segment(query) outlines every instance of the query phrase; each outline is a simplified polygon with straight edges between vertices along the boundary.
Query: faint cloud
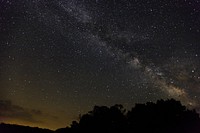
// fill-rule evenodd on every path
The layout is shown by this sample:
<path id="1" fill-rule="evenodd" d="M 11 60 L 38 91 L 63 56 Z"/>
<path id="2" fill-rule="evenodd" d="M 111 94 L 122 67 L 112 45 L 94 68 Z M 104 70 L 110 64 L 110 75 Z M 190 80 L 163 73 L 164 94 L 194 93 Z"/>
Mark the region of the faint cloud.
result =
<path id="1" fill-rule="evenodd" d="M 5 119 L 14 119 L 21 120 L 29 122 L 37 123 L 41 123 L 43 122 L 36 119 L 35 120 L 35 116 L 49 116 L 45 114 L 42 111 L 33 109 L 31 110 L 27 109 L 17 105 L 14 105 L 11 101 L 7 100 L 0 100 L 0 121 L 3 121 Z"/>

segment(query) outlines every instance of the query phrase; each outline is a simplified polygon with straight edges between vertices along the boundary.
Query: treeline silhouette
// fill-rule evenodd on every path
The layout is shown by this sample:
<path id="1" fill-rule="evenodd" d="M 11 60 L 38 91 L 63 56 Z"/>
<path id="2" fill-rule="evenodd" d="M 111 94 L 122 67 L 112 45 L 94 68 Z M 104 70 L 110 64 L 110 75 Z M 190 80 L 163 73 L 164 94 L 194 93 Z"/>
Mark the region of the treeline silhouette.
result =
<path id="1" fill-rule="evenodd" d="M 94 106 L 93 110 L 81 116 L 79 121 L 73 121 L 70 127 L 62 128 L 55 131 L 37 129 L 38 131 L 34 128 L 32 132 L 26 128 L 20 129 L 20 133 L 53 133 L 51 132 L 60 133 L 200 133 L 200 121 L 199 114 L 194 110 L 189 110 L 184 106 L 180 102 L 173 99 L 163 101 L 165 100 L 158 100 L 156 103 L 148 102 L 145 104 L 136 104 L 130 111 L 126 111 L 123 106 L 118 104 L 110 107 L 102 106 Z M 4 133 L 18 133 L 19 130 L 15 127 L 9 127 L 9 129 L 15 129 L 13 130 L 7 130 L 5 126 L 0 125 L 0 131 L 7 131 Z"/>

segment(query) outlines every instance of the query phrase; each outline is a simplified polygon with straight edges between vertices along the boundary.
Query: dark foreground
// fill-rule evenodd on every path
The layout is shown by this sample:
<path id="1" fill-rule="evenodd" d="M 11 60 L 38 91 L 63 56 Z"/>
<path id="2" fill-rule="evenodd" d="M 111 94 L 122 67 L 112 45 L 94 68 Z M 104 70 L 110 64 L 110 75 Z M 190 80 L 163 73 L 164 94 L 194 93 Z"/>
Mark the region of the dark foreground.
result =
<path id="1" fill-rule="evenodd" d="M 145 104 L 136 104 L 134 108 L 130 111 L 125 110 L 122 105 L 116 105 L 111 107 L 101 106 L 95 106 L 93 110 L 84 115 L 81 116 L 79 122 L 73 121 L 70 127 L 59 129 L 53 131 L 46 129 L 35 128 L 24 126 L 4 124 L 0 124 L 0 133 L 89 133 L 147 133 L 200 133 L 200 121 L 199 114 L 197 114 L 195 110 L 189 110 L 178 101 L 173 99 L 169 100 L 158 100 L 157 103 L 151 103 L 149 102 Z"/>

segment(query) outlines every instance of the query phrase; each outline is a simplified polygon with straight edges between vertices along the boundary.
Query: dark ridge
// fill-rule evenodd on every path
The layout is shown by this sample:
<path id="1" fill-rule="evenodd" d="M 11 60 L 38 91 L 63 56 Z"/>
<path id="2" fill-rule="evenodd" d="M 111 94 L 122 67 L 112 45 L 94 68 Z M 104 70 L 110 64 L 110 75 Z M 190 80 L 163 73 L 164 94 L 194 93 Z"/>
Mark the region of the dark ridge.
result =
<path id="1" fill-rule="evenodd" d="M 0 126 L 0 133 L 53 133 L 53 131 L 48 129 L 44 129 L 36 127 L 22 126 L 23 125 L 9 124 L 1 123 Z"/>

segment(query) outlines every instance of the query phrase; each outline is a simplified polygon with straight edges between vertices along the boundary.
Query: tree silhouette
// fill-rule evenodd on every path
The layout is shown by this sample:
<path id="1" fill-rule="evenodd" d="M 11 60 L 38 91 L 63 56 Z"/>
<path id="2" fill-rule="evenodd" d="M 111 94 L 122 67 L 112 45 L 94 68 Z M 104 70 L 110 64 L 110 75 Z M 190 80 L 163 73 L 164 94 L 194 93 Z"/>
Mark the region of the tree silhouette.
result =
<path id="1" fill-rule="evenodd" d="M 181 103 L 180 102 L 173 99 L 169 100 L 165 100 L 167 101 L 162 100 L 158 100 L 156 104 L 148 102 L 147 104 L 136 104 L 135 108 L 134 108 L 126 114 L 128 119 L 129 125 L 129 129 L 131 130 L 135 130 L 138 132 L 144 132 L 146 131 L 154 133 L 160 132 L 164 133 L 171 132 L 190 132 L 187 130 L 191 129 L 190 131 L 195 128 L 195 124 L 199 123 L 199 116 L 194 110 L 192 111 L 187 110 L 185 106 L 181 105 Z"/>
<path id="2" fill-rule="evenodd" d="M 91 111 L 87 114 L 83 115 L 80 120 L 79 125 L 80 131 L 93 132 L 110 132 L 114 131 L 116 132 L 121 131 L 121 127 L 123 127 L 126 122 L 126 119 L 124 114 L 125 112 L 122 105 L 116 105 L 109 108 L 105 106 L 100 106 L 102 107 L 96 106 L 94 107 L 93 111 Z"/>
<path id="3" fill-rule="evenodd" d="M 165 100 L 158 100 L 156 103 L 148 102 L 145 104 L 136 104 L 134 108 L 131 109 L 131 111 L 126 112 L 122 105 L 116 105 L 111 107 L 101 106 L 95 106 L 92 111 L 89 112 L 81 117 L 79 123 L 72 124 L 71 128 L 73 129 L 72 132 L 104 132 L 108 133 L 112 132 L 119 133 L 123 132 L 124 133 L 147 133 L 145 132 L 152 133 L 191 133 L 199 133 L 200 121 L 199 116 L 195 110 L 189 110 L 179 102 L 173 99 L 163 101 Z"/>
<path id="4" fill-rule="evenodd" d="M 126 111 L 123 106 L 118 104 L 110 107 L 102 106 L 94 106 L 93 110 L 88 112 L 88 113 L 81 116 L 79 122 L 73 121 L 70 127 L 63 128 L 52 131 L 44 129 L 34 128 L 22 126 L 4 124 L 0 124 L 0 132 L 5 133 L 54 133 L 52 132 L 59 133 L 117 133 L 200 133 L 200 121 L 199 114 L 197 114 L 195 110 L 189 110 L 184 106 L 180 102 L 173 99 L 163 101 L 165 100 L 158 100 L 156 103 L 148 102 L 145 104 L 136 104 L 130 111 Z"/>

